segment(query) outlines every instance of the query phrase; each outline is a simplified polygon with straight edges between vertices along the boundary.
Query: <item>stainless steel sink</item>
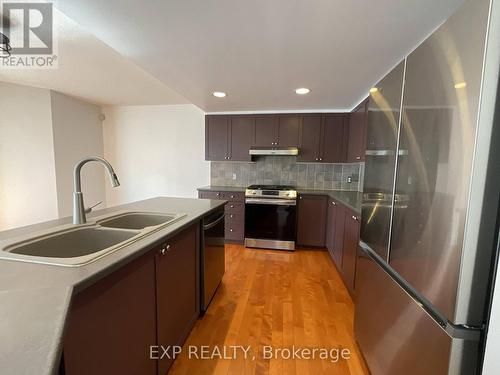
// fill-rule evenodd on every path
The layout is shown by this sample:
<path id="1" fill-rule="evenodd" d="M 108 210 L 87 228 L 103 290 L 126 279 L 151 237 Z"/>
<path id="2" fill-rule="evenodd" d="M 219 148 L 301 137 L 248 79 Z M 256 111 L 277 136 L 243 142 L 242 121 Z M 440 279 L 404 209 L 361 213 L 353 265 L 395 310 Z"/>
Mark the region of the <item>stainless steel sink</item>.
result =
<path id="1" fill-rule="evenodd" d="M 108 219 L 97 221 L 97 224 L 103 227 L 127 229 L 141 230 L 148 227 L 152 227 L 162 225 L 167 225 L 185 215 L 165 214 L 152 213 L 132 212 L 114 216 Z"/>
<path id="2" fill-rule="evenodd" d="M 36 239 L 27 243 L 23 243 L 6 250 L 11 253 L 41 257 L 58 258 L 71 258 L 84 256 L 96 253 L 104 249 L 106 249 L 123 242 L 135 236 L 141 232 L 137 231 L 125 231 L 101 228 L 99 227 L 83 227 L 73 230 L 69 230 L 49 236 Z"/>
<path id="3" fill-rule="evenodd" d="M 0 259 L 6 259 L 33 263 L 37 263 L 71 267 L 78 267 L 92 262 L 103 257 L 161 229 L 186 216 L 185 214 L 171 214 L 140 212 L 124 212 L 97 218 L 91 223 L 80 225 L 65 225 L 60 227 L 0 243 Z"/>

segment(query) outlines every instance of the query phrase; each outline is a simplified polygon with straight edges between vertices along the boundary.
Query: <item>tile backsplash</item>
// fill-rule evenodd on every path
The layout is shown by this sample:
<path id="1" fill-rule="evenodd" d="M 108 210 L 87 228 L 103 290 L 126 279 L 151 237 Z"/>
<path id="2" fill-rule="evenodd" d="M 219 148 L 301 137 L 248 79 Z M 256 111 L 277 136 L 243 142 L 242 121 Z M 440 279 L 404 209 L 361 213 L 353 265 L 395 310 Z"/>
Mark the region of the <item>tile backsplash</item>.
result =
<path id="1" fill-rule="evenodd" d="M 257 158 L 255 162 L 210 162 L 210 180 L 212 186 L 237 186 L 245 187 L 252 184 L 275 184 L 290 185 L 305 189 L 362 191 L 364 163 L 327 164 L 323 163 L 298 163 L 295 156 L 262 156 Z"/>

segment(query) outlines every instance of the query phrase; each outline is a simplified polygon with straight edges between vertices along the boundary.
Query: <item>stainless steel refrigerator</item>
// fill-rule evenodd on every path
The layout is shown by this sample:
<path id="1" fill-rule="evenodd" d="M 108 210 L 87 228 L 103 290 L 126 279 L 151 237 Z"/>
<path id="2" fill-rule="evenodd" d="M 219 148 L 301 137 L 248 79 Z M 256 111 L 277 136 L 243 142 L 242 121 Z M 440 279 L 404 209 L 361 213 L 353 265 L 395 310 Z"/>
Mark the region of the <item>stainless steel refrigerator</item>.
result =
<path id="1" fill-rule="evenodd" d="M 495 221 L 498 209 L 498 178 L 486 170 L 499 141 L 491 137 L 498 82 L 498 47 L 499 21 L 498 0 L 493 8 L 488 0 L 469 0 L 388 74 L 370 91 L 361 232 L 357 261 L 355 287 L 356 291 L 355 334 L 362 352 L 373 375 L 460 374 L 476 374 L 480 366 L 482 345 L 484 338 L 494 251 Z"/>

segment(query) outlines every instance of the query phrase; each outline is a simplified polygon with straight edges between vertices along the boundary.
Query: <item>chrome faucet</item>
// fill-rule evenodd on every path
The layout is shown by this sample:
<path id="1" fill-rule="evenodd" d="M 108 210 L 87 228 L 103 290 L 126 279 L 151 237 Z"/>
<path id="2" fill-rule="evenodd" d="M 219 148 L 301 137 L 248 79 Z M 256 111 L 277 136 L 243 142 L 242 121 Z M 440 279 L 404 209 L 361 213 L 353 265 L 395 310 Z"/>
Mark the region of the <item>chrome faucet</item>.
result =
<path id="1" fill-rule="evenodd" d="M 86 223 L 86 214 L 91 212 L 93 208 L 103 202 L 100 202 L 89 208 L 85 209 L 84 204 L 83 195 L 81 191 L 81 168 L 87 163 L 93 161 L 102 163 L 106 168 L 110 176 L 112 186 L 117 188 L 120 184 L 117 176 L 114 171 L 110 163 L 106 160 L 100 157 L 95 156 L 83 159 L 76 164 L 74 168 L 74 181 L 73 204 L 73 224 L 82 224 Z"/>

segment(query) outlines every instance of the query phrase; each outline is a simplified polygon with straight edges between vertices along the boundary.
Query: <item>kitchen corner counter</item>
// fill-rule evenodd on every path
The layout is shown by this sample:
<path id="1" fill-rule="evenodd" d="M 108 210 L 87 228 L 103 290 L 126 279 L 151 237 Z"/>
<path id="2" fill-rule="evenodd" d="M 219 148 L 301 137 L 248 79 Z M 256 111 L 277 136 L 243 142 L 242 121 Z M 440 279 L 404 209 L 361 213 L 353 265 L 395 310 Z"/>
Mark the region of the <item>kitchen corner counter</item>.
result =
<path id="1" fill-rule="evenodd" d="M 358 214 L 361 214 L 362 193 L 355 191 L 329 190 L 321 190 L 297 189 L 298 193 L 304 195 L 326 195 L 351 209 Z"/>
<path id="2" fill-rule="evenodd" d="M 210 191 L 229 192 L 245 192 L 246 188 L 246 187 L 226 186 L 203 186 L 205 187 L 200 187 L 196 189 L 199 191 Z"/>
<path id="3" fill-rule="evenodd" d="M 331 190 L 298 189 L 297 190 L 298 193 L 304 195 L 325 195 L 340 202 L 357 213 L 361 214 L 362 193 L 355 191 Z M 225 186 L 204 186 L 197 189 L 199 191 L 208 191 L 231 192 L 244 192 L 246 188 L 245 187 Z"/>
<path id="4" fill-rule="evenodd" d="M 124 247 L 118 251 L 111 253 L 96 261 L 80 267 L 68 267 L 20 262 L 12 260 L 0 260 L 0 313 L 3 318 L 0 324 L 0 334 L 2 341 L 0 348 L 0 360 L 2 372 L 19 375 L 28 374 L 58 374 L 59 362 L 63 341 L 63 332 L 72 297 L 76 293 L 95 283 L 114 271 L 151 250 L 159 241 L 172 236 L 224 205 L 226 201 L 160 197 L 100 210 L 88 215 L 89 221 L 94 217 L 105 215 L 124 210 L 169 213 L 186 213 L 185 217 Z M 0 232 L 0 242 L 24 235 L 70 223 L 70 217 L 20 228 Z"/>

